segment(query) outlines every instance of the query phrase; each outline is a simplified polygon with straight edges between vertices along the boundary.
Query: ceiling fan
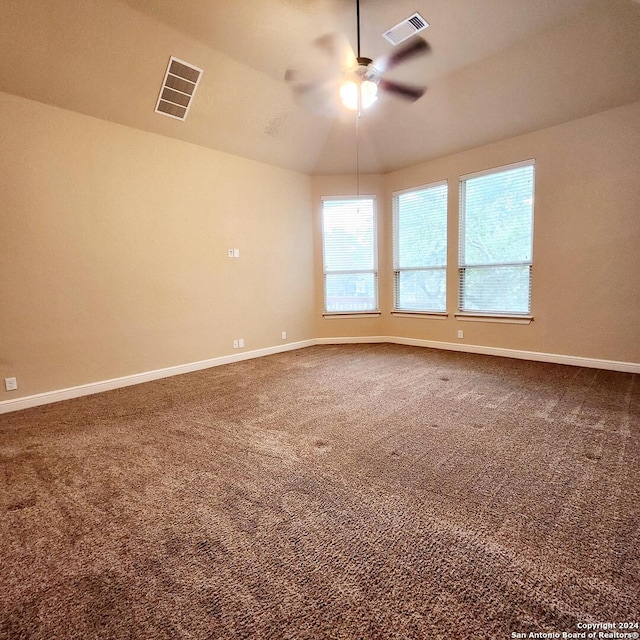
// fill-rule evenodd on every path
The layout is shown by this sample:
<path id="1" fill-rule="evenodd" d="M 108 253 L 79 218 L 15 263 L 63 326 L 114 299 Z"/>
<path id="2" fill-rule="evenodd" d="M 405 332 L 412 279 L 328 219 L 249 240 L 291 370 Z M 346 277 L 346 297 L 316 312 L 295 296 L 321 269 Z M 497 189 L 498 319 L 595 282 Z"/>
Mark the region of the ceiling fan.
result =
<path id="1" fill-rule="evenodd" d="M 327 105 L 333 101 L 337 94 L 345 107 L 358 112 L 369 107 L 377 100 L 378 90 L 387 92 L 397 97 L 413 102 L 424 95 L 426 88 L 401 83 L 385 78 L 384 74 L 410 59 L 430 52 L 430 46 L 421 36 L 415 36 L 390 54 L 373 59 L 361 55 L 360 20 L 360 0 L 356 0 L 357 38 L 357 56 L 353 51 L 347 39 L 339 34 L 328 34 L 317 39 L 314 44 L 332 59 L 334 67 L 325 79 L 302 80 L 296 71 L 288 70 L 285 75 L 285 79 L 292 83 L 295 93 L 308 105 L 315 106 L 321 105 L 321 110 L 327 111 Z"/>

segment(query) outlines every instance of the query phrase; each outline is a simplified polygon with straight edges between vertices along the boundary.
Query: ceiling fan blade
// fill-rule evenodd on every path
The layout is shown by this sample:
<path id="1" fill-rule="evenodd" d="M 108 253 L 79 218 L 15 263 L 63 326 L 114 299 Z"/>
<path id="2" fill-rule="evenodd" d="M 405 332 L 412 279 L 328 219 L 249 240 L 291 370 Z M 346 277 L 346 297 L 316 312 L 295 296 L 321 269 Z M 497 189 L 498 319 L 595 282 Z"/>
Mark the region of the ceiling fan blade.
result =
<path id="1" fill-rule="evenodd" d="M 382 74 L 394 68 L 400 64 L 416 56 L 428 53 L 431 49 L 430 45 L 423 38 L 416 36 L 405 45 L 389 55 L 378 58 L 372 64 L 373 68 L 378 72 Z"/>
<path id="2" fill-rule="evenodd" d="M 317 38 L 314 42 L 315 46 L 326 54 L 340 70 L 351 68 L 356 65 L 356 56 L 348 40 L 344 34 L 336 33 L 330 33 Z"/>
<path id="3" fill-rule="evenodd" d="M 303 96 L 309 94 L 319 94 L 325 92 L 330 91 L 332 83 L 321 81 L 308 81 L 304 82 L 298 82 L 293 85 L 293 91 L 298 96 Z"/>
<path id="4" fill-rule="evenodd" d="M 296 69 L 287 69 L 284 76 L 284 80 L 288 82 L 297 82 L 299 79 L 300 74 L 299 73 Z"/>
<path id="5" fill-rule="evenodd" d="M 334 80 L 308 80 L 300 81 L 296 78 L 294 81 L 292 78 L 292 90 L 298 104 L 315 115 L 326 117 L 335 117 L 338 113 L 338 83 Z"/>
<path id="6" fill-rule="evenodd" d="M 396 96 L 412 102 L 417 100 L 424 95 L 426 91 L 426 87 L 418 87 L 399 83 L 383 79 L 381 79 L 378 84 L 379 88 Z"/>

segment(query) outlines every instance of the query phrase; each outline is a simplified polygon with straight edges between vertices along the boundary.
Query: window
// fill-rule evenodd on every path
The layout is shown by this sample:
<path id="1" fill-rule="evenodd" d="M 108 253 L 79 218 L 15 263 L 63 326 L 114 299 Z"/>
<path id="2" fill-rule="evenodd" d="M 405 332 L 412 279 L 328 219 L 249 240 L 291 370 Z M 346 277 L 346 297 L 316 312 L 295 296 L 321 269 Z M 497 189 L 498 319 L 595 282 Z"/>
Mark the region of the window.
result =
<path id="1" fill-rule="evenodd" d="M 346 199 L 323 198 L 323 258 L 325 313 L 352 313 L 376 311 L 378 307 L 377 296 L 377 274 L 375 200 L 372 196 Z"/>
<path id="2" fill-rule="evenodd" d="M 460 232 L 459 307 L 461 312 L 486 314 L 529 315 L 531 310 L 532 237 L 533 225 L 534 178 L 535 166 L 533 160 L 496 170 L 492 170 L 462 177 L 460 184 Z"/>
<path id="3" fill-rule="evenodd" d="M 442 182 L 418 189 L 414 189 L 394 194 L 393 199 L 394 233 L 394 309 L 397 311 L 446 312 L 447 219 L 447 182 Z"/>

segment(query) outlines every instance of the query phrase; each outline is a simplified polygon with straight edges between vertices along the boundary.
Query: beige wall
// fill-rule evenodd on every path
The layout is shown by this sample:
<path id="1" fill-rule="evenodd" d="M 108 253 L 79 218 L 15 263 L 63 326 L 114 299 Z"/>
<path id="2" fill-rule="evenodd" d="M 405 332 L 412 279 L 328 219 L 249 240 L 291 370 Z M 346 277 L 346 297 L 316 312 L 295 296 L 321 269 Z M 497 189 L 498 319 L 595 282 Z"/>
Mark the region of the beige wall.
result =
<path id="1" fill-rule="evenodd" d="M 17 376 L 19 391 L 6 392 L 0 384 L 0 401 L 232 354 L 232 340 L 244 337 L 246 351 L 283 344 L 280 331 L 288 331 L 288 343 L 313 338 L 313 279 L 310 179 L 304 175 L 66 111 L 6 94 L 0 94 L 0 379 Z M 240 259 L 228 259 L 227 248 L 239 248 Z"/>
<path id="2" fill-rule="evenodd" d="M 385 175 L 361 176 L 359 192 L 377 196 L 381 317 L 361 319 L 323 319 L 320 196 L 356 194 L 354 176 L 314 178 L 0 93 L 0 378 L 17 376 L 18 392 L 0 391 L 1 401 L 238 353 L 232 347 L 233 339 L 244 337 L 246 351 L 281 345 L 280 331 L 288 331 L 288 343 L 312 338 L 389 336 L 640 363 L 640 102 L 628 106 Z M 536 158 L 536 190 L 532 324 L 526 326 L 456 321 L 456 284 L 458 183 L 459 175 L 530 158 Z M 450 237 L 448 292 L 449 318 L 442 320 L 391 317 L 392 295 L 391 192 L 447 178 L 450 186 L 449 217 Z M 241 259 L 228 259 L 227 248 L 240 248 Z M 455 337 L 459 327 L 465 331 L 462 342 Z"/>
<path id="3" fill-rule="evenodd" d="M 620 108 L 371 179 L 369 190 L 384 194 L 378 200 L 380 234 L 379 273 L 381 317 L 374 320 L 321 320 L 322 294 L 316 297 L 316 334 L 321 337 L 368 335 L 390 336 L 640 363 L 640 102 Z M 520 325 L 459 321 L 454 317 L 457 301 L 458 176 L 531 158 L 536 159 L 536 186 L 532 301 L 533 323 Z M 445 179 L 449 182 L 448 316 L 447 320 L 392 317 L 392 225 L 390 203 L 392 192 Z M 318 217 L 320 195 L 349 193 L 341 178 L 323 177 L 313 179 L 314 209 Z M 318 253 L 319 225 L 316 219 L 316 284 L 320 290 L 322 262 Z M 464 330 L 464 340 L 457 340 L 457 329 Z"/>

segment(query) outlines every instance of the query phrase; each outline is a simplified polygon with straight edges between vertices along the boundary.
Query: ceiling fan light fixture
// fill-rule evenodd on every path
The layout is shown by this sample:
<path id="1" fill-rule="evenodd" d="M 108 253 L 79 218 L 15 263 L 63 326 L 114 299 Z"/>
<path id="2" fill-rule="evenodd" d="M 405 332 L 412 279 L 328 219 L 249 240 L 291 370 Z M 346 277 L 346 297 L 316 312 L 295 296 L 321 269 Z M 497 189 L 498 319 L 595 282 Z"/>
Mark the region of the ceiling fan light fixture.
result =
<path id="1" fill-rule="evenodd" d="M 377 91 L 378 87 L 376 83 L 369 80 L 364 80 L 360 86 L 361 100 L 362 107 L 366 109 L 370 107 L 377 99 Z"/>
<path id="2" fill-rule="evenodd" d="M 349 109 L 355 111 L 358 107 L 358 97 L 359 89 L 357 84 L 352 81 L 344 81 L 341 85 L 339 90 L 340 98 L 344 106 Z"/>
<path id="3" fill-rule="evenodd" d="M 369 108 L 377 99 L 377 84 L 369 80 L 365 80 L 358 82 L 349 80 L 342 83 L 339 90 L 340 98 L 344 106 L 352 111 L 356 111 L 359 107 L 365 109 Z"/>

